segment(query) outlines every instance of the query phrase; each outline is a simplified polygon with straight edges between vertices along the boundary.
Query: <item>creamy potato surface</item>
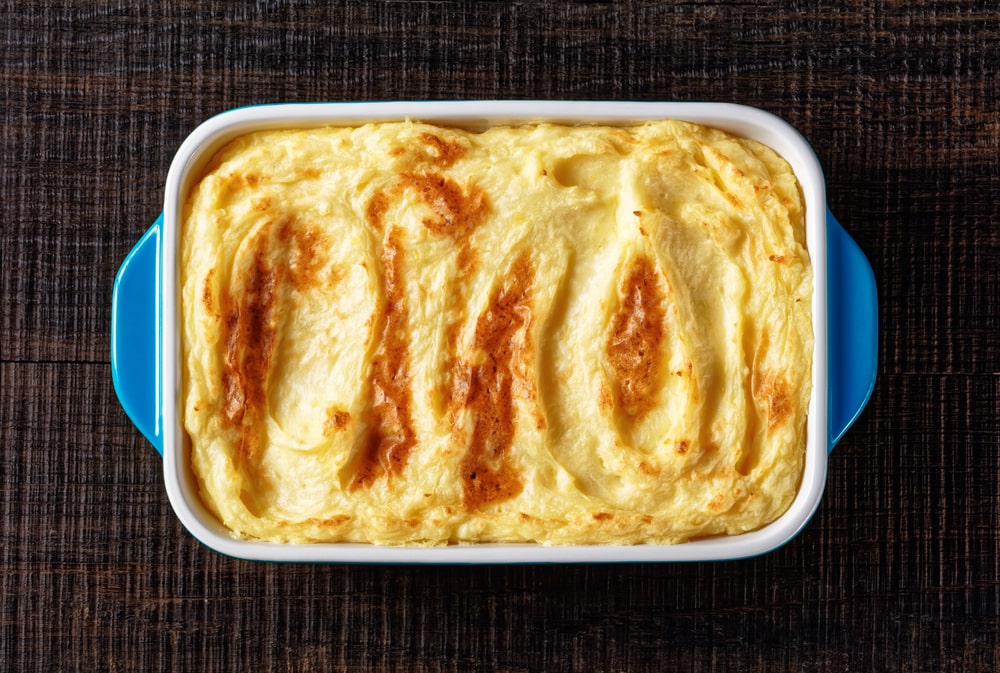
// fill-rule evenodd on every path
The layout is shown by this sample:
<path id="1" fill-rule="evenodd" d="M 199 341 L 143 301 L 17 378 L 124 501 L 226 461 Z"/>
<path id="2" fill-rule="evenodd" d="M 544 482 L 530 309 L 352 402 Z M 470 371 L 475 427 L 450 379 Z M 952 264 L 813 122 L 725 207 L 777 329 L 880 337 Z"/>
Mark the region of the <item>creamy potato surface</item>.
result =
<path id="1" fill-rule="evenodd" d="M 551 544 L 677 543 L 701 536 L 744 533 L 773 521 L 789 507 L 801 481 L 812 367 L 811 268 L 805 244 L 803 201 L 795 176 L 784 160 L 760 144 L 692 124 L 661 120 L 627 128 L 536 125 L 471 132 L 412 122 L 253 133 L 233 140 L 212 159 L 188 196 L 180 234 L 182 413 L 192 465 L 205 503 L 237 537 L 277 541 L 341 541 L 421 545 L 500 541 Z"/>

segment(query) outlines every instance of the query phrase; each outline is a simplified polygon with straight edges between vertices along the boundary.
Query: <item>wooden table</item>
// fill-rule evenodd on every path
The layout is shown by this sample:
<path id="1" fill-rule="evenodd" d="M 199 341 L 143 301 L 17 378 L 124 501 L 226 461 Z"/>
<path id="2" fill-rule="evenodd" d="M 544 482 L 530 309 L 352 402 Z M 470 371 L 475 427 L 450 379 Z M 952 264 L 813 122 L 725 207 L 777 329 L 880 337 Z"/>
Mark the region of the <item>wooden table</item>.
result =
<path id="1" fill-rule="evenodd" d="M 338 3 L 69 0 L 56 3 L 4 1 L 0 21 L 0 171 L 0 391 L 0 669 L 7 671 L 295 670 L 503 671 L 994 671 L 1000 668 L 1000 346 L 1000 13 L 995 2 L 810 1 L 602 2 L 342 2 Z M 278 566 L 230 560 L 201 547 L 178 523 L 164 494 L 159 457 L 131 425 L 114 397 L 109 362 L 110 289 L 118 264 L 160 210 L 167 165 L 182 139 L 204 118 L 237 105 L 290 100 L 486 98 L 727 100 L 759 106 L 787 118 L 812 142 L 826 171 L 830 205 L 873 262 L 881 300 L 880 377 L 870 405 L 833 454 L 825 501 L 805 531 L 786 547 L 760 558 L 715 564 L 487 567 Z"/>

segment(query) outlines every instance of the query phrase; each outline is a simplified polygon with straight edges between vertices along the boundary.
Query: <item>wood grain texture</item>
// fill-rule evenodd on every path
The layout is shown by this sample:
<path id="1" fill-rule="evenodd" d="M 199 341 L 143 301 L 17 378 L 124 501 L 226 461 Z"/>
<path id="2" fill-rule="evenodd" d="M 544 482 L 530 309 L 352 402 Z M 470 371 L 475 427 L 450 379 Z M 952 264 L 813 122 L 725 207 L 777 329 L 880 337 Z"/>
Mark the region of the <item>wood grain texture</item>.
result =
<path id="1" fill-rule="evenodd" d="M 1000 123 L 1000 14 L 995 3 L 879 0 L 690 2 L 224 2 L 91 0 L 0 2 L 0 298 L 0 670 L 401 671 L 994 671 L 1000 669 Z M 880 378 L 870 405 L 833 454 L 825 500 L 805 531 L 787 546 L 761 558 L 720 564 L 439 568 L 266 565 L 226 559 L 201 547 L 178 524 L 163 491 L 159 460 L 117 406 L 107 365 L 111 286 L 118 264 L 159 211 L 165 174 L 177 145 L 204 118 L 237 105 L 290 100 L 492 98 L 719 100 L 757 105 L 785 117 L 811 141 L 826 171 L 830 206 L 870 257 L 880 292 Z"/>

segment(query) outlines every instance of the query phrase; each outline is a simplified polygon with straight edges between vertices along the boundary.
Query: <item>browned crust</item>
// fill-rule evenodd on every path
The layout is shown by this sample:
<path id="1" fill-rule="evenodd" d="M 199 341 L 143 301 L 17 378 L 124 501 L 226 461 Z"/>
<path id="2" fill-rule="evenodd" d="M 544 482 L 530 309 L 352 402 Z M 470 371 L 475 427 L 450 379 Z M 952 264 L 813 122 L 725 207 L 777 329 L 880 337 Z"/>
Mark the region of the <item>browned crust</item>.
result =
<path id="1" fill-rule="evenodd" d="M 757 386 L 754 393 L 756 398 L 764 401 L 767 409 L 767 419 L 768 429 L 771 430 L 785 422 L 791 416 L 794 409 L 794 401 L 792 397 L 792 387 L 787 378 L 773 371 L 768 371 L 757 377 Z"/>
<path id="2" fill-rule="evenodd" d="M 609 363 L 614 374 L 614 395 L 617 408 L 631 420 L 640 421 L 657 403 L 662 355 L 661 344 L 665 337 L 665 293 L 654 261 L 649 256 L 640 256 L 633 261 L 621 289 L 622 298 L 609 326 L 606 342 L 606 351 Z"/>
<path id="3" fill-rule="evenodd" d="M 507 457 L 513 441 L 516 421 L 514 401 L 524 375 L 524 365 L 533 355 L 531 329 L 534 318 L 533 294 L 535 272 L 529 253 L 523 252 L 514 262 L 500 286 L 494 291 L 487 308 L 480 316 L 477 323 L 472 363 L 465 363 L 461 369 L 463 382 L 454 389 L 464 394 L 459 401 L 472 415 L 472 430 L 468 448 L 461 464 L 463 504 L 468 510 L 476 510 L 516 496 L 523 488 L 523 479 Z"/>
<path id="4" fill-rule="evenodd" d="M 469 147 L 467 143 L 457 138 L 444 139 L 434 134 L 427 132 L 421 132 L 418 136 L 418 140 L 425 145 L 430 152 L 432 163 L 442 169 L 449 167 L 467 154 Z"/>
<path id="5" fill-rule="evenodd" d="M 401 229 L 394 227 L 388 233 L 381 255 L 385 295 L 384 319 L 379 348 L 371 364 L 371 381 L 372 397 L 369 432 L 357 461 L 351 485 L 352 489 L 369 486 L 384 474 L 390 477 L 397 475 L 402 471 L 416 442 L 412 418 L 412 396 L 410 384 L 410 352 L 406 332 L 409 315 L 404 283 L 404 249 Z"/>

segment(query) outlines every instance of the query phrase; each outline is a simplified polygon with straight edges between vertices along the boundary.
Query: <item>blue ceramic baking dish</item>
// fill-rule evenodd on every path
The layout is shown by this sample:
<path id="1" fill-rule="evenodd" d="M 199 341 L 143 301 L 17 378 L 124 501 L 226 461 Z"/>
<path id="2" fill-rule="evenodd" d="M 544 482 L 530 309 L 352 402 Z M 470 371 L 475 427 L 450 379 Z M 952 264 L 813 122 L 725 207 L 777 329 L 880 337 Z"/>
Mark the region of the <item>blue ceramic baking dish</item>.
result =
<path id="1" fill-rule="evenodd" d="M 435 563 L 614 562 L 717 560 L 749 557 L 770 551 L 788 542 L 805 526 L 818 506 L 825 486 L 828 454 L 859 416 L 872 392 L 876 378 L 878 338 L 876 286 L 872 270 L 863 252 L 827 208 L 823 175 L 814 151 L 796 130 L 778 117 L 754 108 L 724 103 L 664 103 L 553 101 L 460 101 L 426 102 L 280 104 L 237 109 L 214 117 L 197 128 L 180 147 L 168 173 L 163 211 L 124 260 L 114 283 L 111 334 L 111 361 L 115 390 L 128 416 L 163 457 L 166 490 L 177 515 L 196 538 L 221 553 L 245 559 L 308 562 Z M 235 539 L 202 504 L 188 460 L 179 413 L 177 266 L 176 248 L 181 207 L 190 184 L 209 157 L 227 141 L 249 131 L 270 128 L 298 128 L 407 119 L 467 127 L 537 122 L 625 124 L 667 117 L 716 127 L 763 143 L 780 153 L 791 165 L 801 185 L 806 206 L 807 241 L 814 268 L 813 319 L 814 323 L 813 392 L 808 416 L 806 462 L 799 493 L 788 512 L 772 524 L 751 533 L 671 545 L 610 546 L 560 546 L 487 544 L 421 548 L 347 544 L 275 544 Z"/>

